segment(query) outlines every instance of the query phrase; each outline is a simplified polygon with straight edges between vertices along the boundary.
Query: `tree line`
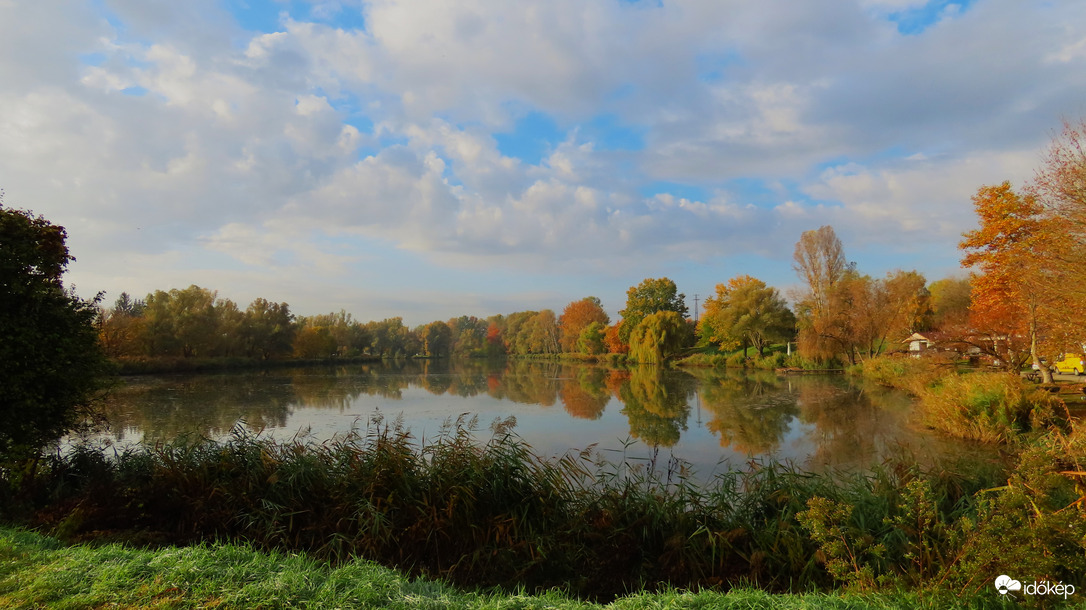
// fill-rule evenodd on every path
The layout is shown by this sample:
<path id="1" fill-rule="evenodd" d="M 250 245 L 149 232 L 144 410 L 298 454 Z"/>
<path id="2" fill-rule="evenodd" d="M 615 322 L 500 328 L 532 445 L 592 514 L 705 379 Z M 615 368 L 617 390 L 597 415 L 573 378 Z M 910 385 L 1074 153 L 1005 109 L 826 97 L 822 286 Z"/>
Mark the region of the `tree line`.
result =
<path id="1" fill-rule="evenodd" d="M 150 293 L 140 300 L 122 292 L 110 308 L 101 308 L 97 327 L 102 348 L 113 358 L 197 358 L 314 359 L 367 357 L 492 357 L 509 355 L 622 354 L 635 362 L 658 363 L 684 352 L 703 350 L 731 351 L 753 349 L 762 357 L 770 345 L 798 340 L 798 352 L 815 361 L 838 358 L 851 362 L 882 353 L 913 330 L 926 330 L 964 318 L 969 302 L 969 280 L 946 279 L 929 285 L 917 271 L 895 271 L 880 279 L 864 275 L 844 258 L 843 247 L 830 226 L 803 233 L 795 249 L 795 267 L 807 289 L 792 296 L 797 304 L 794 312 L 777 289 L 745 274 L 718 285 L 696 324 L 691 318 L 684 296 L 670 278 L 648 278 L 630 288 L 618 321 L 612 323 L 599 298 L 591 296 L 570 302 L 559 315 L 549 309 L 522 311 L 483 318 L 467 315 L 409 328 L 400 317 L 364 322 L 345 311 L 297 317 L 286 303 L 257 298 L 244 309 L 210 289 L 197 286 Z"/>

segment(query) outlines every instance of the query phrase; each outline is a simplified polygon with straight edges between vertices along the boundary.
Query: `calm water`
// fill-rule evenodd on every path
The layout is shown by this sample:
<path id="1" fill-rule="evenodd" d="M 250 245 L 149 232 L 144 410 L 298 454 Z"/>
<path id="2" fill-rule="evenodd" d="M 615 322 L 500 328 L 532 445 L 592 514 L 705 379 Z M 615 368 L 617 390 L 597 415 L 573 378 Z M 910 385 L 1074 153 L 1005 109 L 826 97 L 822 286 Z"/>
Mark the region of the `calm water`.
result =
<path id="1" fill-rule="evenodd" d="M 400 417 L 416 439 L 433 438 L 447 421 L 463 414 L 479 417 L 478 439 L 489 439 L 491 421 L 516 417 L 515 431 L 540 455 L 555 456 L 594 445 L 609 458 L 647 459 L 655 452 L 689 461 L 700 476 L 743 466 L 752 459 L 790 460 L 806 468 L 865 468 L 902 448 L 937 457 L 963 448 L 910 424 L 911 399 L 902 393 L 864 385 L 840 376 L 779 376 L 772 372 L 735 372 L 663 370 L 651 367 L 622 370 L 547 362 L 425 361 L 193 375 L 128 377 L 108 405 L 109 437 L 115 444 L 168 440 L 184 433 L 226 438 L 238 423 L 281 440 L 299 435 L 319 442 L 355 428 L 363 432 L 376 415 L 390 421 Z"/>

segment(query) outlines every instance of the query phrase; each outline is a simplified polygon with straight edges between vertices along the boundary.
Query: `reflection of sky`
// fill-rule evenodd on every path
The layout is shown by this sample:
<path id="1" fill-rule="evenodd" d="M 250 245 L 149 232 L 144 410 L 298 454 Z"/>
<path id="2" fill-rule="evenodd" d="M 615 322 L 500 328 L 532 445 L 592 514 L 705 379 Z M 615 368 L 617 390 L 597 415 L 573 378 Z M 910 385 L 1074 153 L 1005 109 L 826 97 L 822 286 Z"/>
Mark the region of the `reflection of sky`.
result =
<path id="1" fill-rule="evenodd" d="M 284 426 L 264 428 L 262 434 L 281 440 L 299 439 L 318 443 L 354 429 L 363 436 L 376 413 L 384 419 L 383 426 L 400 418 L 416 441 L 431 442 L 448 422 L 462 415 L 478 417 L 474 437 L 483 443 L 491 437 L 490 426 L 496 420 L 516 417 L 515 431 L 539 456 L 554 457 L 593 446 L 610 462 L 625 457 L 638 464 L 651 457 L 653 448 L 633 437 L 621 400 L 609 398 L 600 418 L 592 420 L 572 417 L 559 399 L 547 407 L 483 394 L 468 397 L 432 393 L 419 385 L 422 375 L 406 375 L 409 385 L 401 389 L 399 399 L 356 391 L 360 387 L 374 387 L 347 383 L 355 378 L 341 374 L 334 381 L 355 390 L 344 394 L 315 392 L 317 404 L 295 396 L 280 409 L 286 413 Z M 768 440 L 769 452 L 752 455 L 732 447 L 722 447 L 720 436 L 706 425 L 715 415 L 702 404 L 698 393 L 690 392 L 689 414 L 679 440 L 673 447 L 660 449 L 656 464 L 663 469 L 672 454 L 693 465 L 698 479 L 734 469 L 748 469 L 750 462 L 791 462 L 805 468 L 866 466 L 878 462 L 883 451 L 901 441 L 915 444 L 917 433 L 902 426 L 900 414 L 870 408 L 859 393 L 846 391 L 840 378 L 820 380 L 805 378 L 800 384 L 827 384 L 836 400 L 852 401 L 841 409 L 855 408 L 855 415 L 832 430 L 819 430 L 819 425 L 788 414 L 779 438 Z M 234 405 L 229 400 L 217 406 L 227 413 L 210 411 L 207 404 L 186 406 L 184 401 L 207 395 L 208 385 L 195 390 L 170 377 L 146 378 L 139 384 L 167 391 L 171 403 L 146 405 L 151 410 L 175 409 L 189 418 L 183 421 L 197 434 L 214 426 L 220 427 L 236 413 L 260 413 L 259 404 Z M 294 393 L 283 376 L 229 375 L 203 378 L 205 383 L 251 384 L 262 397 L 274 392 Z M 752 401 L 751 407 L 796 400 L 799 395 L 790 380 Z M 163 431 L 143 431 L 136 425 L 126 425 L 110 435 L 117 444 L 136 444 L 143 438 L 162 438 Z M 127 396 L 127 412 L 140 409 L 137 392 Z M 330 396 L 340 407 L 327 407 Z M 431 375 L 428 380 L 432 382 L 445 375 Z M 145 422 L 161 421 L 146 415 Z"/>

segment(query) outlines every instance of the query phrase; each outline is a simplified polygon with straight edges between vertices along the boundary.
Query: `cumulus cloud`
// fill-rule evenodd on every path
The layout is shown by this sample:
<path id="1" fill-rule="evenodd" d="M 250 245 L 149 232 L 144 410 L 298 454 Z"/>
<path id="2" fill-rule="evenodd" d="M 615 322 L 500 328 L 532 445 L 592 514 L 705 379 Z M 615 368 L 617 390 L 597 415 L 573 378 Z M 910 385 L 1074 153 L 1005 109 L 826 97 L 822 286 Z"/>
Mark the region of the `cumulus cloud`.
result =
<path id="1" fill-rule="evenodd" d="M 82 259 L 121 261 L 146 271 L 118 272 L 110 290 L 141 274 L 144 286 L 160 278 L 132 260 L 154 261 L 184 273 L 184 265 L 247 285 L 241 274 L 304 284 L 308 275 L 362 277 L 378 243 L 390 266 L 406 252 L 440 268 L 560 270 L 571 273 L 648 269 L 667 261 L 708 260 L 747 252 L 780 259 L 803 230 L 832 223 L 849 243 L 952 244 L 972 222 L 969 197 L 981 183 L 1028 179 L 1052 127 L 1084 111 L 1086 43 L 1072 24 L 1086 22 L 1086 4 L 1065 0 L 1040 4 L 990 0 L 934 17 L 923 31 L 902 35 L 893 16 L 927 6 L 915 0 L 720 2 L 507 2 L 500 0 L 311 0 L 308 13 L 283 13 L 274 32 L 247 32 L 216 2 L 160 3 L 114 0 L 104 3 L 0 3 L 0 178 L 12 204 L 31 207 L 68 227 Z M 528 112 L 546 115 L 563 135 L 547 142 L 541 159 L 527 161 L 504 152 L 495 134 L 509 133 Z M 637 136 L 633 145 L 613 146 L 593 123 L 603 116 Z M 655 181 L 697 187 L 699 195 L 645 188 Z M 108 263 L 87 263 L 88 278 L 108 278 Z M 336 20 L 347 13 L 361 17 L 345 26 Z"/>

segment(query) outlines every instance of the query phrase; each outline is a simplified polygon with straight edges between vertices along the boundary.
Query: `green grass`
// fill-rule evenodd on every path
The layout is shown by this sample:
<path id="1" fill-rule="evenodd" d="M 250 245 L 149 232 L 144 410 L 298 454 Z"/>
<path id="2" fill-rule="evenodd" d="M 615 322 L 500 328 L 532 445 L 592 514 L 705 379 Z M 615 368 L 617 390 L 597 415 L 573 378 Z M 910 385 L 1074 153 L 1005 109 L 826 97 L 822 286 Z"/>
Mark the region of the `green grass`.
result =
<path id="1" fill-rule="evenodd" d="M 821 593 L 776 595 L 752 589 L 734 589 L 727 593 L 709 591 L 693 592 L 670 590 L 658 593 L 633 593 L 603 605 L 575 600 L 556 590 L 538 593 L 459 590 L 431 579 L 410 579 L 395 571 L 360 559 L 334 567 L 301 554 L 259 551 L 243 545 L 205 544 L 188 547 L 167 547 L 154 550 L 131 548 L 116 544 L 68 546 L 30 531 L 0 527 L 0 607 L 9 608 L 226 608 L 436 608 L 523 609 L 538 608 L 579 609 L 612 608 L 617 610 L 693 608 L 839 608 L 843 609 L 944 607 L 952 600 L 908 594 L 865 595 Z M 983 600 L 974 600 L 973 605 L 983 607 Z"/>
<path id="2" fill-rule="evenodd" d="M 692 484 L 684 465 L 673 460 L 654 468 L 604 462 L 589 450 L 554 460 L 539 458 L 509 431 L 510 422 L 496 423 L 489 443 L 475 441 L 471 425 L 451 425 L 446 433 L 419 445 L 398 426 L 379 424 L 365 433 L 320 444 L 284 443 L 239 433 L 229 442 L 201 440 L 135 448 L 113 454 L 89 446 L 49 458 L 32 480 L 0 480 L 0 518 L 33 526 L 72 543 L 113 541 L 187 547 L 184 551 L 163 550 L 153 555 L 181 560 L 210 541 L 231 541 L 265 551 L 282 564 L 304 556 L 316 570 L 357 569 L 360 556 L 415 578 L 433 578 L 460 588 L 534 592 L 555 589 L 581 601 L 612 602 L 637 591 L 658 595 L 638 607 L 699 607 L 698 595 L 678 593 L 675 588 L 694 591 L 747 585 L 776 593 L 845 590 L 852 594 L 914 595 L 909 604 L 949 596 L 981 604 L 998 598 L 990 582 L 999 573 L 1080 584 L 1086 563 L 1086 433 L 1053 430 L 1007 447 L 1009 463 L 986 467 L 926 466 L 903 455 L 866 475 L 837 473 L 815 474 L 771 462 L 719 475 L 710 485 Z M 256 571 L 190 559 L 164 576 L 146 577 L 163 586 L 147 595 L 199 595 L 194 604 L 211 604 L 228 593 L 198 590 L 186 578 L 229 578 L 223 591 L 265 578 Z M 79 564 L 72 559 L 31 569 L 3 561 L 3 570 L 20 570 L 22 581 L 0 585 L 2 596 L 86 586 L 71 595 L 91 595 L 112 578 L 57 569 L 56 565 Z M 318 598 L 330 576 L 298 576 L 299 569 L 270 569 L 264 586 L 302 587 L 305 598 Z M 82 564 L 119 570 L 121 580 L 148 573 L 151 559 L 116 561 L 103 556 Z M 762 593 L 748 592 L 741 607 L 762 607 Z M 276 607 L 275 588 L 264 591 L 257 606 Z M 862 597 L 817 599 L 846 607 Z M 56 605 L 47 598 L 12 598 L 28 604 Z M 143 587 L 128 582 L 101 595 Z M 501 597 L 495 604 L 534 605 Z M 69 553 L 56 546 L 38 550 Z"/>

